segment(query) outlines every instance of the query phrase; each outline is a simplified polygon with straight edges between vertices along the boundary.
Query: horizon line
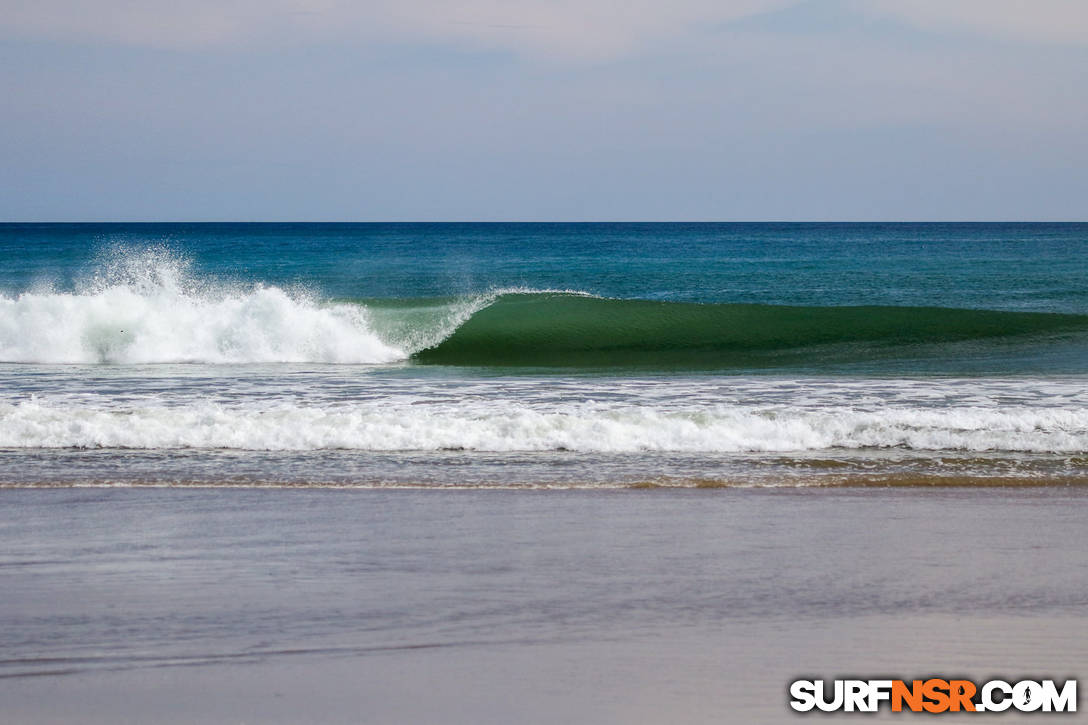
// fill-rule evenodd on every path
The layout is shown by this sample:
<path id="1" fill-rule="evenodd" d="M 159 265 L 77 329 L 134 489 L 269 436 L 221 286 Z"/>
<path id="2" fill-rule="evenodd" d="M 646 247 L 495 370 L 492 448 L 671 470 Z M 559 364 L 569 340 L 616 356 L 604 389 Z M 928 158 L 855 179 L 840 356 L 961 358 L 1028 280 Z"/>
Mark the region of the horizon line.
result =
<path id="1" fill-rule="evenodd" d="M 756 219 L 714 220 L 710 219 L 688 220 L 679 219 L 609 220 L 526 220 L 522 219 L 492 220 L 426 220 L 399 219 L 383 220 L 254 220 L 232 219 L 165 219 L 159 220 L 145 219 L 125 220 L 121 219 L 99 220 L 0 220 L 0 226 L 19 225 L 39 225 L 146 224 L 329 224 L 494 224 L 831 224 L 1088 224 L 1086 219 L 842 219 Z"/>

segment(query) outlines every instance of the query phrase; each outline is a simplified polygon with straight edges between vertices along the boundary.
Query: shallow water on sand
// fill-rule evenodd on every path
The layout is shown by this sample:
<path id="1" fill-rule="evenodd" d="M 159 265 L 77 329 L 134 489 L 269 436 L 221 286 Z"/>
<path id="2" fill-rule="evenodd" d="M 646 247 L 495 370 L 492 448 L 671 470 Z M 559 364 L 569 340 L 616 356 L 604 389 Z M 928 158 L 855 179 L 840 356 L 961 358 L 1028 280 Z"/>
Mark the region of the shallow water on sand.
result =
<path id="1" fill-rule="evenodd" d="M 0 366 L 0 485 L 272 485 L 513 487 L 908 484 L 1088 483 L 1088 389 L 1082 376 L 1027 378 L 891 378 L 681 375 L 481 375 L 463 371 L 372 369 L 356 366 L 13 366 Z"/>

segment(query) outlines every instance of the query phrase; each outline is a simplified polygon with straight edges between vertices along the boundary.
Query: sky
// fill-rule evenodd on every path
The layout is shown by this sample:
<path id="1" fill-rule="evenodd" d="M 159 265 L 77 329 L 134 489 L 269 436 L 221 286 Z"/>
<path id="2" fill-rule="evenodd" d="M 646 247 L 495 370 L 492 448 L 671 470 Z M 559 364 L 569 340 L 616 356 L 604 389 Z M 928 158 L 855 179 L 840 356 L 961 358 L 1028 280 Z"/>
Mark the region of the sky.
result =
<path id="1" fill-rule="evenodd" d="M 1088 220 L 1088 3 L 1081 0 L 550 0 L 0 0 L 0 221 L 249 221 Z"/>

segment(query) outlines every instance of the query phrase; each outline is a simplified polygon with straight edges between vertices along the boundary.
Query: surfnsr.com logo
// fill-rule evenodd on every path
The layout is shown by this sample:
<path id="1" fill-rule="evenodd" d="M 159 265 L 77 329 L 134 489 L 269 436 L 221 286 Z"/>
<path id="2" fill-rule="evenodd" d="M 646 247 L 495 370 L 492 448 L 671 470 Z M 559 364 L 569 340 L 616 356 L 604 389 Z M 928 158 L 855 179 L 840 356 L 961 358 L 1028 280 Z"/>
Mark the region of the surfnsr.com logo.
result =
<path id="1" fill-rule="evenodd" d="M 798 680 L 791 683 L 789 690 L 791 709 L 801 712 L 817 710 L 825 712 L 876 712 L 886 704 L 892 712 L 918 712 L 935 713 L 958 712 L 1003 712 L 1011 709 L 1022 712 L 1077 712 L 1077 680 L 1068 680 L 1059 686 L 1054 680 L 1024 680 L 1012 683 L 1001 680 L 992 680 L 979 684 L 968 680 L 933 678 L 922 680 L 843 679 L 830 681 L 818 680 Z"/>

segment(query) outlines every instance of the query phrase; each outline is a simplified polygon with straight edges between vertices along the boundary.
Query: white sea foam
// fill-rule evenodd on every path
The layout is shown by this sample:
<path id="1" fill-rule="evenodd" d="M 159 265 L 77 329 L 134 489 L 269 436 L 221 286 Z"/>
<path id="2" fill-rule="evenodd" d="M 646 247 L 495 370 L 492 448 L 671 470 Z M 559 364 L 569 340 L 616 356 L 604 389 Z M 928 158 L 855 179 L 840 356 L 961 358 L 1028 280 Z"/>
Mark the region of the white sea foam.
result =
<path id="1" fill-rule="evenodd" d="M 107 264 L 77 293 L 26 292 L 14 297 L 0 296 L 0 361 L 53 363 L 276 362 L 381 363 L 402 359 L 407 353 L 381 340 L 369 327 L 367 309 L 356 305 L 323 305 L 303 294 L 291 294 L 280 288 L 260 285 L 242 288 L 199 282 L 187 274 L 185 263 L 160 250 L 121 255 Z"/>
<path id="2" fill-rule="evenodd" d="M 1088 410 L 1081 408 L 893 408 L 880 411 L 759 408 L 724 406 L 679 410 L 583 403 L 539 407 L 508 400 L 474 403 L 390 404 L 386 402 L 314 405 L 287 404 L 236 406 L 206 402 L 175 405 L 139 405 L 121 408 L 60 401 L 27 400 L 0 404 L 0 448 L 94 447 L 151 449 L 174 448 L 219 448 L 261 450 L 355 449 L 373 451 L 462 449 L 495 452 L 564 450 L 613 453 L 642 451 L 728 453 L 900 447 L 915 450 L 942 450 L 1088 453 Z"/>
<path id="3" fill-rule="evenodd" d="M 505 294 L 540 292 L 585 294 L 570 290 L 497 289 L 427 306 L 397 310 L 371 310 L 360 304 L 325 303 L 302 291 L 289 291 L 271 285 L 229 285 L 192 275 L 187 262 L 163 248 L 131 249 L 119 248 L 108 254 L 76 292 L 30 291 L 13 296 L 0 295 L 0 362 L 137 364 L 187 362 L 224 363 L 261 363 L 270 362 L 382 364 L 406 359 L 413 353 L 439 343 L 477 312 Z"/>

